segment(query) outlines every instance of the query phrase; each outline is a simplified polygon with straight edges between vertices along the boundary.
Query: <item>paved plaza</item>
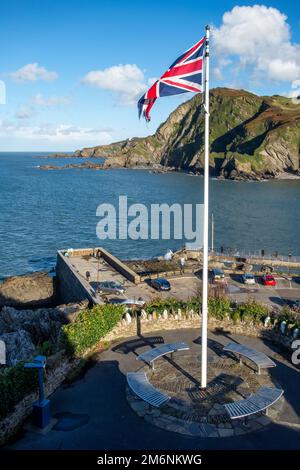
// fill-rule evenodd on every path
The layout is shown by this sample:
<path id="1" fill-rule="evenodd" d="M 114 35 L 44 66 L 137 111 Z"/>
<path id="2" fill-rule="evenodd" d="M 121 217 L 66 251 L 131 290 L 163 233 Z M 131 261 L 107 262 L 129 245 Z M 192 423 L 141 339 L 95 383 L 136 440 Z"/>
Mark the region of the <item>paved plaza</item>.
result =
<path id="1" fill-rule="evenodd" d="M 228 396 L 238 390 L 243 393 L 251 392 L 259 385 L 256 381 L 265 380 L 284 389 L 284 400 L 275 417 L 250 432 L 232 435 L 226 425 L 218 437 L 202 437 L 192 434 L 188 435 L 164 429 L 144 419 L 129 404 L 126 389 L 126 372 L 137 371 L 145 366 L 136 359 L 137 355 L 148 349 L 163 342 L 186 341 L 190 347 L 189 355 L 194 360 L 188 362 L 186 352 L 174 355 L 173 363 L 163 358 L 158 361 L 153 376 L 156 386 L 161 380 L 161 387 L 170 382 L 171 391 L 173 395 L 184 393 L 183 382 L 192 388 L 188 375 L 192 375 L 197 380 L 197 359 L 200 353 L 199 330 L 193 329 L 171 331 L 162 331 L 137 337 L 133 337 L 117 342 L 104 352 L 96 354 L 93 365 L 73 383 L 59 388 L 51 397 L 53 415 L 59 420 L 49 433 L 45 435 L 24 431 L 7 448 L 14 449 L 89 449 L 93 450 L 134 449 L 164 449 L 168 450 L 201 449 L 298 449 L 300 440 L 300 372 L 283 357 L 275 346 L 260 339 L 223 333 L 219 334 L 209 333 L 209 349 L 210 365 L 215 361 L 216 368 L 211 368 L 209 377 L 212 381 L 222 373 L 228 376 L 222 386 L 239 377 L 238 387 L 228 387 Z M 243 366 L 243 371 L 232 362 L 229 371 L 222 368 L 220 350 L 229 341 L 238 341 L 265 353 L 276 362 L 277 367 L 269 370 L 265 379 L 258 377 L 250 367 Z M 162 379 L 162 370 L 167 370 L 170 380 Z M 218 406 L 218 399 L 214 399 L 211 403 Z"/>

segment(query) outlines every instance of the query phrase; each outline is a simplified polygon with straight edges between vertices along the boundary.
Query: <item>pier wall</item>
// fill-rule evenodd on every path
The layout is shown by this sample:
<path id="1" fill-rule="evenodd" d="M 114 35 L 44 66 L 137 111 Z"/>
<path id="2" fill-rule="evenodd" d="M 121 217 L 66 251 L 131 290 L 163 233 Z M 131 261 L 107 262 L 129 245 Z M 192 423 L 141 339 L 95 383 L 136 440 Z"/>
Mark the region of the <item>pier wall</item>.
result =
<path id="1" fill-rule="evenodd" d="M 93 291 L 89 284 L 80 274 L 76 272 L 71 262 L 71 258 L 64 256 L 63 252 L 59 251 L 58 250 L 57 255 L 56 274 L 59 281 L 59 293 L 61 298 L 64 303 L 78 302 L 88 299 L 92 304 L 98 303 L 97 299 L 93 296 Z"/>

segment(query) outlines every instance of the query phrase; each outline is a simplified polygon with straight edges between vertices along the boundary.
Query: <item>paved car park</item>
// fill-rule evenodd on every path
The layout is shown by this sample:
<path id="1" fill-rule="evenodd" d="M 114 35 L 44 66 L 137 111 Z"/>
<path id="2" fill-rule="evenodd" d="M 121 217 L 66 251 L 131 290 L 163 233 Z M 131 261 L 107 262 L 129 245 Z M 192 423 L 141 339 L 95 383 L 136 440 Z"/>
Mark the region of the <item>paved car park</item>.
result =
<path id="1" fill-rule="evenodd" d="M 265 304 L 272 305 L 276 307 L 281 307 L 287 303 L 291 304 L 296 300 L 300 299 L 300 284 L 295 280 L 286 277 L 274 275 L 276 282 L 276 286 L 266 286 L 262 284 L 260 277 L 256 277 L 256 281 L 255 285 L 247 285 L 242 283 L 241 276 L 235 275 L 225 276 L 229 295 L 238 302 L 247 301 L 250 297 Z"/>
<path id="2" fill-rule="evenodd" d="M 110 301 L 116 298 L 127 298 L 133 300 L 141 299 L 146 302 L 154 298 L 167 298 L 171 296 L 184 301 L 201 294 L 201 276 L 190 273 L 184 273 L 174 276 L 166 276 L 171 285 L 171 290 L 163 292 L 155 290 L 147 281 L 136 284 L 127 280 L 124 276 L 117 271 L 102 259 L 98 260 L 94 258 L 78 256 L 79 257 L 71 257 L 73 266 L 83 279 L 89 271 L 91 283 L 107 281 L 114 281 L 119 283 L 125 287 L 125 294 L 111 294 L 105 295 L 106 299 Z M 274 274 L 276 282 L 276 286 L 264 286 L 259 276 L 255 276 L 257 282 L 253 285 L 243 284 L 241 274 L 229 274 L 225 270 L 225 277 L 223 282 L 212 284 L 211 287 L 220 285 L 224 287 L 224 293 L 229 295 L 234 301 L 243 302 L 253 299 L 264 304 L 276 307 L 281 307 L 286 304 L 292 305 L 294 301 L 300 299 L 300 283 L 298 278 L 291 278 Z"/>

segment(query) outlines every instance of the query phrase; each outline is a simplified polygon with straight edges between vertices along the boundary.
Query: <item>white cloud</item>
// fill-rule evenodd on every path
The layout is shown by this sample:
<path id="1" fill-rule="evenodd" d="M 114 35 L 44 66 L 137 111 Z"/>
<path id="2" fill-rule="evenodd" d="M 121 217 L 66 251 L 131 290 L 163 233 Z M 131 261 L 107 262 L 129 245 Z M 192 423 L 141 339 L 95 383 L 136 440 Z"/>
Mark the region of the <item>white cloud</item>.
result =
<path id="1" fill-rule="evenodd" d="M 286 16 L 277 9 L 260 5 L 252 6 L 237 6 L 223 15 L 223 22 L 219 28 L 213 28 L 212 35 L 213 47 L 219 59 L 218 66 L 223 68 L 225 59 L 231 56 L 236 56 L 241 67 L 251 66 L 254 78 L 261 78 L 279 81 L 288 81 L 295 80 L 300 77 L 300 44 L 292 44 L 290 29 Z"/>
<path id="2" fill-rule="evenodd" d="M 65 96 L 60 96 L 62 97 L 56 96 L 50 96 L 49 98 L 45 98 L 42 94 L 38 93 L 31 100 L 34 105 L 44 107 L 48 107 L 60 105 L 65 105 L 70 104 L 71 100 L 69 97 Z"/>
<path id="3" fill-rule="evenodd" d="M 135 105 L 140 97 L 147 89 L 152 84 L 149 80 L 146 84 L 144 73 L 136 64 L 127 64 L 125 65 L 117 65 L 102 70 L 90 71 L 82 80 L 83 83 L 88 85 L 118 93 L 121 104 L 130 106 Z"/>
<path id="4" fill-rule="evenodd" d="M 14 72 L 10 73 L 10 76 L 15 82 L 20 83 L 24 82 L 42 80 L 46 81 L 50 81 L 54 80 L 58 78 L 58 74 L 55 72 L 49 71 L 44 67 L 41 66 L 37 63 L 31 63 L 24 66 Z"/>
<path id="5" fill-rule="evenodd" d="M 36 141 L 42 139 L 52 143 L 64 142 L 68 141 L 70 145 L 77 142 L 95 143 L 95 145 L 108 143 L 113 140 L 112 134 L 109 129 L 81 127 L 68 124 L 43 124 L 35 126 L 26 125 L 17 123 L 17 124 L 4 120 L 0 122 L 0 136 L 9 137 L 31 141 Z"/>
<path id="6" fill-rule="evenodd" d="M 31 118 L 34 114 L 34 112 L 32 108 L 26 106 L 22 106 L 16 111 L 15 116 L 18 119 L 27 119 Z"/>
<path id="7" fill-rule="evenodd" d="M 300 79 L 292 82 L 291 89 L 290 91 L 282 93 L 283 95 L 289 97 L 287 98 L 291 98 L 294 104 L 299 104 L 300 102 Z"/>
<path id="8" fill-rule="evenodd" d="M 223 77 L 222 72 L 220 67 L 214 67 L 212 71 L 213 77 L 217 80 L 222 81 L 223 79 Z"/>

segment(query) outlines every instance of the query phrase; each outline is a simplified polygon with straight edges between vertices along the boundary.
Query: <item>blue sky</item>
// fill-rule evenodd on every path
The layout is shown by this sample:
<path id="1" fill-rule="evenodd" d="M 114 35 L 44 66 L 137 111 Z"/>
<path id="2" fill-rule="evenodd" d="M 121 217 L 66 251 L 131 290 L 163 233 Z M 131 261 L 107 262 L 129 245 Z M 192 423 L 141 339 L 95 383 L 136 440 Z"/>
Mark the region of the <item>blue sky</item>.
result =
<path id="1" fill-rule="evenodd" d="M 225 86 L 248 89 L 259 94 L 299 94 L 300 82 L 300 13 L 296 2 L 275 1 L 262 3 L 219 1 L 200 2 L 199 0 L 142 2 L 138 1 L 78 0 L 43 1 L 31 0 L 2 0 L 0 10 L 0 79 L 6 84 L 6 104 L 0 104 L 0 151 L 43 150 L 57 151 L 70 150 L 152 133 L 178 104 L 192 96 L 188 94 L 158 100 L 152 110 L 152 122 L 148 125 L 137 119 L 136 98 L 157 78 L 165 71 L 175 58 L 199 39 L 204 33 L 205 24 L 209 23 L 214 26 L 211 53 L 211 86 Z"/>

